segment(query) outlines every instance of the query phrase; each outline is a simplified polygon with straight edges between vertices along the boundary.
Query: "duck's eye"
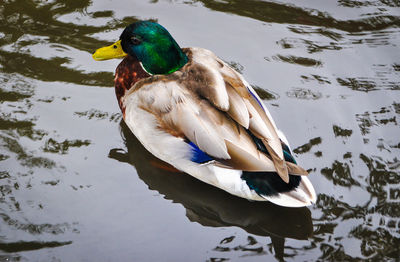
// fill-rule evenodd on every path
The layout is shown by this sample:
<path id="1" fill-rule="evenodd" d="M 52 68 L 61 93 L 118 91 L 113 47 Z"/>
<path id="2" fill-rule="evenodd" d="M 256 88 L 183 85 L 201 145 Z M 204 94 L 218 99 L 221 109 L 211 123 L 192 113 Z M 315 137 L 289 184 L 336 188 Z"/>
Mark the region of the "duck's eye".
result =
<path id="1" fill-rule="evenodd" d="M 141 43 L 141 39 L 140 38 L 136 36 L 132 36 L 131 39 L 132 44 L 137 45 Z"/>

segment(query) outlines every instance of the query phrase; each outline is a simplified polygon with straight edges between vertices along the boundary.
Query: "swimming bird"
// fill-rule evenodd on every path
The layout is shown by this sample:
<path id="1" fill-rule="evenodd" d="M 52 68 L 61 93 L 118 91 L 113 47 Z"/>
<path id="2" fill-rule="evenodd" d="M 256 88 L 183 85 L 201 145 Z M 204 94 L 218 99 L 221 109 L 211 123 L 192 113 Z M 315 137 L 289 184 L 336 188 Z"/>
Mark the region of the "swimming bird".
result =
<path id="1" fill-rule="evenodd" d="M 155 156 L 176 168 L 198 179 L 242 198 L 259 201 L 270 201 L 281 206 L 298 207 L 312 204 L 316 199 L 316 194 L 305 169 L 297 165 L 285 136 L 278 129 L 267 108 L 255 91 L 240 74 L 210 51 L 202 48 L 181 48 L 167 30 L 159 24 L 151 21 L 139 21 L 127 26 L 122 33 L 119 40 L 111 45 L 97 49 L 93 56 L 95 60 L 105 60 L 113 58 L 124 58 L 115 71 L 115 90 L 125 123 L 147 150 Z"/>

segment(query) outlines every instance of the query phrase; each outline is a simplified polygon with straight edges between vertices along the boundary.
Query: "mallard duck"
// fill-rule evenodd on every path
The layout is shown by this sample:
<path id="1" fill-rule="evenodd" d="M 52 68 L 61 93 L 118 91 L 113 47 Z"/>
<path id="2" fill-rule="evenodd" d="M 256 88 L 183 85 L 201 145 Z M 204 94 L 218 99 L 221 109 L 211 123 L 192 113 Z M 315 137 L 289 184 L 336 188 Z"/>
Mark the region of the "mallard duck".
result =
<path id="1" fill-rule="evenodd" d="M 217 187 L 239 197 L 259 201 L 270 201 L 278 205 L 293 207 L 311 205 L 317 198 L 313 187 L 307 176 L 307 171 L 297 165 L 285 136 L 278 129 L 269 112 L 255 91 L 240 74 L 210 51 L 202 48 L 181 48 L 166 29 L 158 23 L 147 21 L 140 21 L 127 26 L 122 33 L 119 40 L 113 44 L 99 49 L 92 55 L 95 60 L 105 60 L 113 58 L 123 58 L 115 73 L 115 90 L 125 123 L 146 149 L 158 158 L 178 169 L 204 182 Z"/>

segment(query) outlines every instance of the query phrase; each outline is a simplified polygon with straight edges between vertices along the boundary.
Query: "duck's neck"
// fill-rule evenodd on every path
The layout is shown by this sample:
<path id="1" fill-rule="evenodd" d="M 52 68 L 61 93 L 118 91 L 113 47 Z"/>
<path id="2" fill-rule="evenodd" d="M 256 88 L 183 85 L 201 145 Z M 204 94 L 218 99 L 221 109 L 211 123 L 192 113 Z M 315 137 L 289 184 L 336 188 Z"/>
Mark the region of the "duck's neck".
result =
<path id="1" fill-rule="evenodd" d="M 122 98 L 129 89 L 137 82 L 142 79 L 150 76 L 150 74 L 145 71 L 138 60 L 134 57 L 127 55 L 123 60 L 118 66 L 115 73 L 115 80 L 114 78 L 116 96 L 120 107 L 123 113 L 125 108 L 122 103 Z"/>

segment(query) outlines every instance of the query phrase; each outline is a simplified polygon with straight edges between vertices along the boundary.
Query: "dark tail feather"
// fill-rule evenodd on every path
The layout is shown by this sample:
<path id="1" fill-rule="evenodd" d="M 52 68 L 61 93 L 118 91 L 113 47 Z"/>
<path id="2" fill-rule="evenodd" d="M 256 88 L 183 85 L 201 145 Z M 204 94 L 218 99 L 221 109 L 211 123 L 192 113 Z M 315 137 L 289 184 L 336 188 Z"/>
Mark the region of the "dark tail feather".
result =
<path id="1" fill-rule="evenodd" d="M 284 182 L 280 176 L 275 172 L 255 172 L 243 171 L 241 177 L 251 189 L 255 190 L 259 195 L 269 196 L 273 196 L 281 193 L 288 192 L 296 188 L 300 184 L 301 176 L 289 175 L 289 183 Z M 282 142 L 282 147 L 284 155 L 285 161 L 295 164 L 297 164 L 288 146 Z M 256 137 L 249 131 L 248 132 L 252 138 L 257 147 L 257 149 L 266 154 L 269 155 L 269 153 L 267 149 L 260 139 Z"/>
<path id="2" fill-rule="evenodd" d="M 252 189 L 258 193 L 256 194 L 267 196 L 273 196 L 279 193 L 288 192 L 294 189 L 299 185 L 301 180 L 301 176 L 289 175 L 289 183 L 284 182 L 279 176 L 276 172 L 253 172 L 243 171 L 241 178 L 246 181 L 246 184 Z"/>

